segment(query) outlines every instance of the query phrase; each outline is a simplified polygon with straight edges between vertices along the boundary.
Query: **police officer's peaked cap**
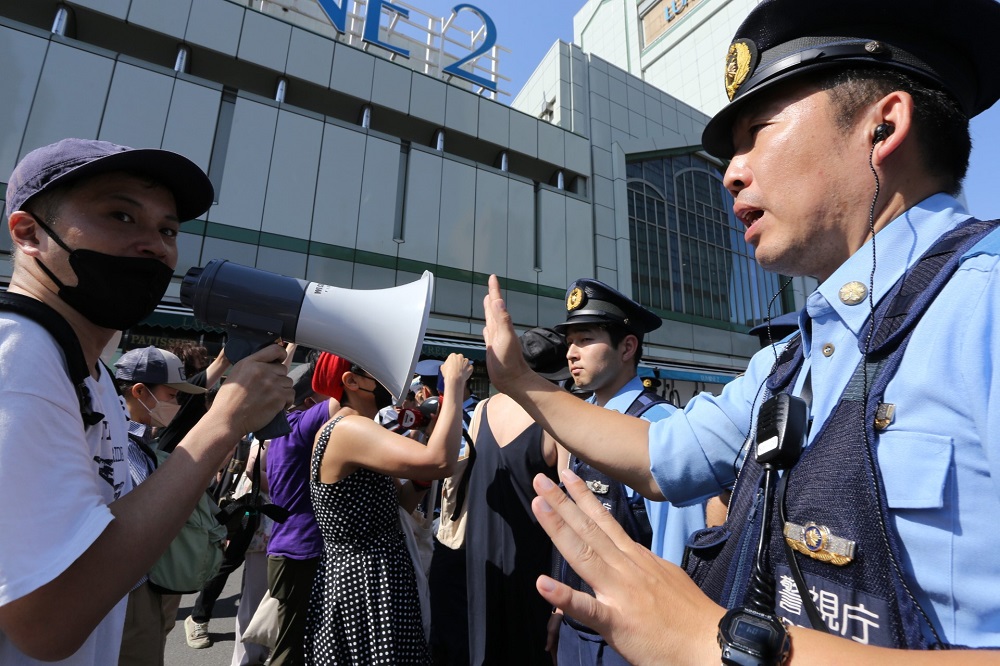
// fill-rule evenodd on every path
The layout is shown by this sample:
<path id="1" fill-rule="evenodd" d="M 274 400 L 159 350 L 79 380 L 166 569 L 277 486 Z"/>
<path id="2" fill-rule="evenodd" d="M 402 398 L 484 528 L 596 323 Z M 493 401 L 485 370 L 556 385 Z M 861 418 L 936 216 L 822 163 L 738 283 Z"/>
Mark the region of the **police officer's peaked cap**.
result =
<path id="1" fill-rule="evenodd" d="M 773 85 L 792 77 L 835 66 L 875 65 L 896 69 L 910 74 L 951 94 L 970 118 L 990 107 L 1000 96 L 998 37 L 1000 33 L 1000 4 L 995 0 L 964 0 L 948 3 L 930 0 L 763 0 L 753 9 L 737 31 L 719 71 L 731 102 L 712 118 L 703 132 L 702 143 L 707 152 L 728 160 L 733 153 L 731 129 L 737 115 L 745 103 Z"/>
<path id="2" fill-rule="evenodd" d="M 660 327 L 663 321 L 658 316 L 606 284 L 593 279 L 578 279 L 569 286 L 566 297 L 567 320 L 553 327 L 564 335 L 568 326 L 583 324 L 609 324 L 618 325 L 639 337 Z"/>

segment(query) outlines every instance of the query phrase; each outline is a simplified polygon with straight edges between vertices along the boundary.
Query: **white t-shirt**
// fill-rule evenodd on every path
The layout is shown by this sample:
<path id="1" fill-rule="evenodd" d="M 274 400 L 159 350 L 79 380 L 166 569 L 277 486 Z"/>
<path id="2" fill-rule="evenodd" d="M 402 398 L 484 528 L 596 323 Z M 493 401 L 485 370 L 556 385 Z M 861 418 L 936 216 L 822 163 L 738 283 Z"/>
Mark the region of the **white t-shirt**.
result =
<path id="1" fill-rule="evenodd" d="M 87 550 L 113 519 L 108 505 L 132 488 L 126 454 L 128 438 L 125 413 L 110 376 L 102 366 L 99 382 L 89 377 L 85 383 L 91 393 L 93 409 L 106 415 L 103 421 L 84 431 L 79 401 L 68 376 L 62 349 L 41 326 L 23 317 L 4 312 L 0 321 L 0 508 L 0 607 L 51 582 Z M 58 664 L 103 666 L 117 663 L 127 598 L 123 598 L 99 625 L 76 654 Z M 41 663 L 23 655 L 0 631 L 0 665 Z"/>

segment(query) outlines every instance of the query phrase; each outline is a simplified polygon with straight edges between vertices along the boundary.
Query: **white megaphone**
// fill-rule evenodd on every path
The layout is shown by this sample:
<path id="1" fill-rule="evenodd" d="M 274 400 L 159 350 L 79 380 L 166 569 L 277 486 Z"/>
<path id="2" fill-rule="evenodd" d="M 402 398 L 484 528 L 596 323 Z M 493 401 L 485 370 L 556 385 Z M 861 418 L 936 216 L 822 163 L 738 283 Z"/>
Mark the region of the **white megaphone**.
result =
<path id="1" fill-rule="evenodd" d="M 409 387 L 422 346 L 433 294 L 433 275 L 426 270 L 419 281 L 391 288 L 372 290 L 354 290 L 301 280 L 221 260 L 213 260 L 205 266 L 190 268 L 181 285 L 181 302 L 192 309 L 196 318 L 206 323 L 227 328 L 226 356 L 233 364 L 277 338 L 304 346 L 333 353 L 358 365 L 368 372 L 400 401 Z M 265 440 L 288 433 L 288 424 L 282 413 L 256 436 Z"/>

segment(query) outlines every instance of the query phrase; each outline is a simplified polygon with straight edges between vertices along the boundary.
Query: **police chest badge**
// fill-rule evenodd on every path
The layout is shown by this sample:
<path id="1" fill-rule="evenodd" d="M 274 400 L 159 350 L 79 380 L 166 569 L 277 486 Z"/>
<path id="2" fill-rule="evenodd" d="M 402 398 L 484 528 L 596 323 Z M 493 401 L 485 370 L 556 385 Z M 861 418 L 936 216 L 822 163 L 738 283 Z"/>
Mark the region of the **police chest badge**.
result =
<path id="1" fill-rule="evenodd" d="M 725 75 L 725 86 L 729 101 L 733 100 L 739 89 L 748 78 L 756 65 L 758 52 L 755 43 L 748 39 L 740 39 L 732 43 L 726 56 Z"/>
<path id="2" fill-rule="evenodd" d="M 600 495 L 608 494 L 606 493 L 610 490 L 610 486 L 598 480 L 590 480 L 586 481 L 587 487 L 594 493 Z"/>
<path id="3" fill-rule="evenodd" d="M 785 523 L 783 531 L 786 542 L 795 550 L 817 560 L 830 563 L 839 566 L 843 566 L 851 562 L 854 557 L 856 546 L 854 541 L 833 535 L 827 527 L 810 521 L 803 525 L 789 522 Z"/>
<path id="4" fill-rule="evenodd" d="M 584 293 L 582 289 L 578 287 L 573 288 L 567 297 L 566 306 L 568 311 L 573 311 L 582 306 L 584 299 Z"/>

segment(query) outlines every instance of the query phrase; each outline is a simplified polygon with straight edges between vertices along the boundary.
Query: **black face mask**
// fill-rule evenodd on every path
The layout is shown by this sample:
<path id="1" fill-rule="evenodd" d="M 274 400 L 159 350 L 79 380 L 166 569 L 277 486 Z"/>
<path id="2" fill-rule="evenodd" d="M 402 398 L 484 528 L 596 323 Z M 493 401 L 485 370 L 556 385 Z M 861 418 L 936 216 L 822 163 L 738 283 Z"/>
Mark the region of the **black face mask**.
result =
<path id="1" fill-rule="evenodd" d="M 165 293 L 174 270 L 156 258 L 120 257 L 85 249 L 71 249 L 36 215 L 40 227 L 69 255 L 70 265 L 78 279 L 77 286 L 66 286 L 36 257 L 36 262 L 59 289 L 59 297 L 95 325 L 108 329 L 125 330 L 137 324 L 151 314 Z"/>
<path id="2" fill-rule="evenodd" d="M 372 377 L 369 376 L 365 379 L 370 379 L 375 382 L 375 387 L 371 390 L 359 387 L 359 389 L 373 394 L 376 406 L 380 410 L 394 404 L 394 400 L 392 394 L 376 380 Z"/>

